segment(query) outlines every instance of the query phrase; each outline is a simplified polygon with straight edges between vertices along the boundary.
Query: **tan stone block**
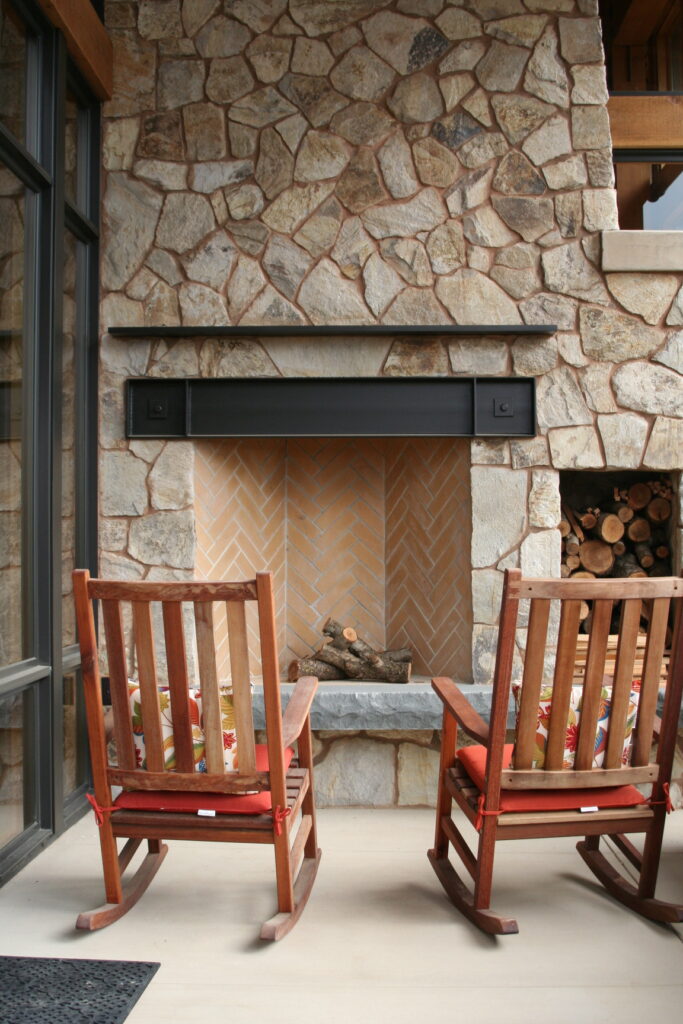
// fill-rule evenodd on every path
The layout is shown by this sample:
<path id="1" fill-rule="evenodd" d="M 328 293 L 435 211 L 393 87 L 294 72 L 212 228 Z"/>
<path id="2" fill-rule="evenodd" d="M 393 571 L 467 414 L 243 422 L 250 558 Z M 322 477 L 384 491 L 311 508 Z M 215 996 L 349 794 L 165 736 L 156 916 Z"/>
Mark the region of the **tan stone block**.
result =
<path id="1" fill-rule="evenodd" d="M 548 436 L 554 467 L 558 469 L 588 469 L 604 467 L 604 459 L 598 441 L 595 429 L 591 426 L 568 426 L 549 430 Z"/>
<path id="2" fill-rule="evenodd" d="M 510 445 L 508 440 L 494 440 L 479 438 L 471 440 L 471 465 L 510 465 Z"/>
<path id="3" fill-rule="evenodd" d="M 316 801 L 320 807 L 331 806 L 390 806 L 395 803 L 396 789 L 396 753 L 393 744 L 362 738 L 345 737 L 332 743 L 325 757 L 316 765 L 315 778 Z"/>
<path id="4" fill-rule="evenodd" d="M 369 730 L 365 732 L 369 738 L 373 738 L 393 742 L 401 741 L 413 743 L 419 746 L 430 746 L 434 738 L 434 730 Z"/>
<path id="5" fill-rule="evenodd" d="M 600 106 L 586 106 L 574 106 L 571 111 L 572 141 L 575 149 L 601 149 L 610 145 L 611 139 L 609 119 L 606 107 Z"/>
<path id="6" fill-rule="evenodd" d="M 439 769 L 439 752 L 412 743 L 401 743 L 398 750 L 397 776 L 398 792 L 398 805 L 403 806 L 436 806 L 436 800 Z"/>
<path id="7" fill-rule="evenodd" d="M 140 119 L 136 117 L 129 117 L 105 121 L 103 135 L 103 165 L 106 170 L 129 170 L 132 166 L 135 147 L 140 127 Z"/>
<path id="8" fill-rule="evenodd" d="M 189 160 L 205 160 L 220 159 L 226 155 L 225 122 L 223 108 L 205 102 L 184 106 L 182 113 L 187 149 L 187 156 Z"/>
<path id="9" fill-rule="evenodd" d="M 255 38 L 246 48 L 245 52 L 259 81 L 266 83 L 273 83 L 279 81 L 288 70 L 293 41 L 285 36 L 263 35 Z"/>

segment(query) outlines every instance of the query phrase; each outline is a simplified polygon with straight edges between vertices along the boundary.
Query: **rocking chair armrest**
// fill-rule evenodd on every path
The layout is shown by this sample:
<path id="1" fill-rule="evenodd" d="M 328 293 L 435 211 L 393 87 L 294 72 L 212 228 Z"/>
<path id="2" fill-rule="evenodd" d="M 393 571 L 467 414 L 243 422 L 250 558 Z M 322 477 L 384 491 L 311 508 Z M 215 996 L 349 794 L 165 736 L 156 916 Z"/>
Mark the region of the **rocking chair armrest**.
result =
<path id="1" fill-rule="evenodd" d="M 489 735 L 489 727 L 479 714 L 470 704 L 462 692 L 450 678 L 444 677 L 432 678 L 432 687 L 443 702 L 445 708 L 455 719 L 461 728 L 471 737 L 484 745 L 488 745 Z"/>
<path id="2" fill-rule="evenodd" d="M 297 682 L 284 712 L 282 722 L 284 747 L 291 746 L 300 735 L 310 711 L 310 708 L 318 686 L 318 679 L 313 676 L 301 676 Z"/>

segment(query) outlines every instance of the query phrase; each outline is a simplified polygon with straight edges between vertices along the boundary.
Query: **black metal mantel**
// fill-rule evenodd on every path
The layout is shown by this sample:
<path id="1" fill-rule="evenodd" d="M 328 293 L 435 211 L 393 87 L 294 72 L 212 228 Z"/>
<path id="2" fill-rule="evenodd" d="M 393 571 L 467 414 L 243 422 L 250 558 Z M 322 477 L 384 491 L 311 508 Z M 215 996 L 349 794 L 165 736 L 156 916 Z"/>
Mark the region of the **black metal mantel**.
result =
<path id="1" fill-rule="evenodd" d="M 251 337 L 274 337 L 369 336 L 468 336 L 497 335 L 501 336 L 534 335 L 548 336 L 556 332 L 556 325 L 545 324 L 533 325 L 523 324 L 507 325 L 361 325 L 291 325 L 198 326 L 109 326 L 106 332 L 113 336 L 134 338 Z"/>
<path id="2" fill-rule="evenodd" d="M 127 437 L 134 438 L 285 437 L 535 436 L 536 430 L 534 378 L 449 376 L 445 377 L 222 378 L 130 379 L 127 383 Z M 296 325 L 108 327 L 108 334 L 124 338 L 289 337 L 293 338 L 393 336 L 428 337 L 549 335 L 556 331 L 555 325 L 355 325 Z"/>

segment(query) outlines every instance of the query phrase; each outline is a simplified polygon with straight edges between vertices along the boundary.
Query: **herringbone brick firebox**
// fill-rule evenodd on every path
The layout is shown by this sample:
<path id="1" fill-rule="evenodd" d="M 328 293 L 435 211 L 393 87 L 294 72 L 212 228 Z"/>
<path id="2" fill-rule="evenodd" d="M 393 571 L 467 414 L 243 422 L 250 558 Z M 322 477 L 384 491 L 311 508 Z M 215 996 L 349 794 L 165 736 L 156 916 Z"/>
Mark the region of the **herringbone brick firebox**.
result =
<path id="1" fill-rule="evenodd" d="M 276 573 L 278 606 L 281 610 L 281 649 L 285 660 L 303 656 L 319 644 L 321 624 L 329 614 L 352 625 L 376 648 L 409 646 L 414 650 L 413 671 L 420 676 L 444 672 L 470 679 L 472 614 L 470 583 L 471 512 L 468 439 L 291 439 L 198 441 L 195 446 L 195 501 L 197 540 L 197 571 L 208 578 L 238 578 L 266 565 Z"/>

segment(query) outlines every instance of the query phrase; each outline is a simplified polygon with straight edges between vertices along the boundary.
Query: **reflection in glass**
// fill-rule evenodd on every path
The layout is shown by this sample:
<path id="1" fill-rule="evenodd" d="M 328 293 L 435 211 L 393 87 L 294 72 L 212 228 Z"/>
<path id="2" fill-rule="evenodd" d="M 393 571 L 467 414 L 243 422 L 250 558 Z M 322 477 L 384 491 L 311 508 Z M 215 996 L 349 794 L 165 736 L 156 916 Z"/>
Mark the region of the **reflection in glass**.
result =
<path id="1" fill-rule="evenodd" d="M 650 190 L 651 201 L 645 201 L 643 205 L 643 228 L 651 230 L 683 230 L 683 163 L 672 163 L 652 166 L 652 182 Z"/>
<path id="2" fill-rule="evenodd" d="M 73 602 L 71 574 L 75 566 L 76 522 L 75 494 L 76 446 L 75 423 L 75 353 L 76 281 L 77 239 L 68 231 L 65 236 L 64 269 L 62 371 L 62 459 L 61 476 L 62 498 L 61 504 L 62 538 L 62 647 L 76 643 L 75 616 Z"/>
<path id="3" fill-rule="evenodd" d="M 0 0 L 0 119 L 6 128 L 22 143 L 26 143 L 26 30 L 8 0 Z"/>
<path id="4" fill-rule="evenodd" d="M 79 733 L 80 679 L 80 669 L 63 676 L 63 795 L 65 799 L 77 789 L 84 780 L 83 766 L 80 762 L 78 738 Z"/>
<path id="5" fill-rule="evenodd" d="M 32 808 L 26 807 L 24 798 L 26 761 L 24 745 L 26 720 L 26 708 L 27 696 L 22 692 L 0 701 L 0 847 L 21 833 L 32 818 Z"/>
<path id="6" fill-rule="evenodd" d="M 66 197 L 77 206 L 78 194 L 78 109 L 76 101 L 71 93 L 67 93 L 65 116 L 65 173 L 64 184 Z"/>
<path id="7" fill-rule="evenodd" d="M 18 179 L 5 168 L 0 165 L 0 667 L 7 666 L 26 656 L 22 630 L 21 514 L 22 494 L 22 381 L 24 366 L 22 331 L 24 281 L 24 189 Z"/>

